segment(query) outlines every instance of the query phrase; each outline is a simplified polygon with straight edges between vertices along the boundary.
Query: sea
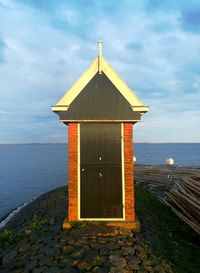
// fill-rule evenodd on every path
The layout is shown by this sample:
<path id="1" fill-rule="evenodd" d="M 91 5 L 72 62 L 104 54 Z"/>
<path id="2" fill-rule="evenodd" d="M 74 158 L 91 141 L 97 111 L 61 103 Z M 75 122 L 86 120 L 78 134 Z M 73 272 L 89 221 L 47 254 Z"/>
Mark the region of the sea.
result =
<path id="1" fill-rule="evenodd" d="M 67 185 L 67 164 L 68 160 L 67 155 L 67 144 L 14 144 L 12 145 L 0 145 L 0 219 L 2 219 L 12 211 L 26 204 L 43 193 L 61 186 Z M 200 143 L 165 143 L 161 144 L 143 143 L 134 144 L 134 156 L 135 154 L 137 164 L 160 165 L 165 164 L 166 159 L 170 157 L 174 159 L 176 165 L 181 166 L 196 167 L 200 167 Z"/>

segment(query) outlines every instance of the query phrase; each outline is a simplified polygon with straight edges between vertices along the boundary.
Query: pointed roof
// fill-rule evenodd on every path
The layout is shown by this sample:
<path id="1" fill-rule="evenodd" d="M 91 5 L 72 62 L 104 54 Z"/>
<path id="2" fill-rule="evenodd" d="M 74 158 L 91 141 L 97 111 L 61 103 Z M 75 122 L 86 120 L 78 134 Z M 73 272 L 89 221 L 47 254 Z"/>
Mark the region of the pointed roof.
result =
<path id="1" fill-rule="evenodd" d="M 142 114 L 148 111 L 148 107 L 144 105 L 140 99 L 137 96 L 125 83 L 118 75 L 102 55 L 102 43 L 103 42 L 99 41 L 99 55 L 92 63 L 89 67 L 75 83 L 58 102 L 55 106 L 52 106 L 52 111 L 57 112 L 67 111 L 69 107 L 72 103 L 77 97 L 84 89 L 97 73 L 101 74 L 104 73 L 107 77 L 127 101 L 134 112 L 139 112 Z"/>

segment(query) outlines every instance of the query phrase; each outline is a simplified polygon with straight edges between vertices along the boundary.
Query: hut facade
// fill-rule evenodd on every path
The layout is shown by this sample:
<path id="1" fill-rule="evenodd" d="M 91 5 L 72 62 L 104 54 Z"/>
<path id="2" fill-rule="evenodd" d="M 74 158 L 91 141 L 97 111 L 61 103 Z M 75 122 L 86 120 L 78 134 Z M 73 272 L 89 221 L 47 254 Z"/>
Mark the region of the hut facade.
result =
<path id="1" fill-rule="evenodd" d="M 141 120 L 141 115 L 148 111 L 148 107 L 144 105 L 141 101 L 118 76 L 102 55 L 102 42 L 99 40 L 99 52 L 98 56 L 78 80 L 51 110 L 59 116 L 60 121 L 69 126 L 68 127 L 68 222 L 85 220 L 134 223 L 135 219 L 134 184 L 133 147 L 133 125 Z"/>

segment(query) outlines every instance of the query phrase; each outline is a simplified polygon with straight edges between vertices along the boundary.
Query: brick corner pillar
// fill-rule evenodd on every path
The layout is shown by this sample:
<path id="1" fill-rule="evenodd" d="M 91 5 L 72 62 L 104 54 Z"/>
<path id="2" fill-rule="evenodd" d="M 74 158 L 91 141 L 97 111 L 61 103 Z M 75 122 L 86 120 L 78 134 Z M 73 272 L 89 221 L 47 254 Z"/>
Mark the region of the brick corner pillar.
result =
<path id="1" fill-rule="evenodd" d="M 76 123 L 69 123 L 68 126 L 68 221 L 77 221 L 78 219 L 78 124 Z"/>
<path id="2" fill-rule="evenodd" d="M 124 167 L 125 187 L 125 221 L 129 221 L 134 222 L 135 220 L 135 214 L 134 185 L 134 179 L 133 152 L 133 127 L 132 123 L 124 123 Z"/>

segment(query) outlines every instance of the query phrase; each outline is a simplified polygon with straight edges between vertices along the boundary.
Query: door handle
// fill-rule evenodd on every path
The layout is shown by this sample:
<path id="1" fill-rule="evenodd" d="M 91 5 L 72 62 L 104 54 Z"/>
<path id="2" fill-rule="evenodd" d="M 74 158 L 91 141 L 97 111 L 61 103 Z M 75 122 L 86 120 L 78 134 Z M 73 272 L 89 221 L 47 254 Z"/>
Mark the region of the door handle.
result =
<path id="1" fill-rule="evenodd" d="M 103 176 L 101 172 L 99 172 L 99 178 L 101 178 Z"/>

